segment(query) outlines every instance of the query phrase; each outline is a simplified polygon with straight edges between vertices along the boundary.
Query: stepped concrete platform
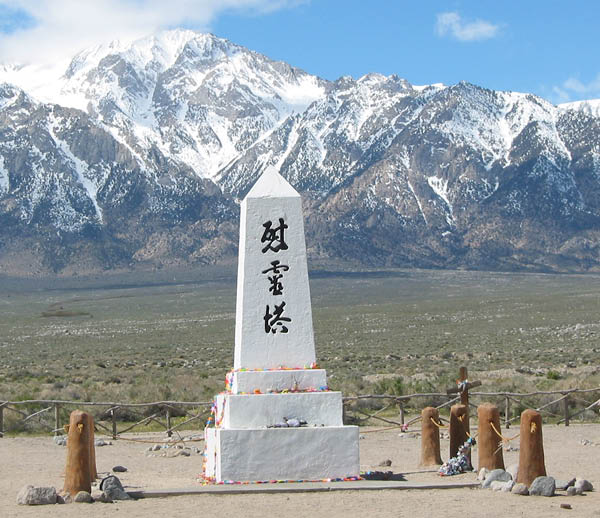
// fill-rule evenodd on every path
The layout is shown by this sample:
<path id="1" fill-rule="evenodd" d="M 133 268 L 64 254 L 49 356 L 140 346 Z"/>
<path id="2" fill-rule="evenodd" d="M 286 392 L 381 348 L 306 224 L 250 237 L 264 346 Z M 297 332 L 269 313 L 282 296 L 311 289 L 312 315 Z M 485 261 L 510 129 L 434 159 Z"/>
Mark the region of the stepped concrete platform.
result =
<path id="1" fill-rule="evenodd" d="M 357 476 L 360 470 L 358 445 L 359 437 L 359 429 L 355 426 L 331 426 L 321 427 L 242 429 L 215 428 L 206 430 L 206 445 L 205 476 L 220 481 L 312 480 L 342 478 Z"/>
<path id="2" fill-rule="evenodd" d="M 342 426 L 342 392 L 327 392 L 308 392 L 273 394 L 221 394 L 217 396 L 217 415 L 223 417 L 220 419 L 222 428 L 265 428 L 282 422 L 284 417 L 289 418 L 295 417 L 306 421 L 309 426 Z"/>
<path id="3" fill-rule="evenodd" d="M 231 392 L 235 394 L 244 393 L 253 393 L 256 389 L 263 393 L 274 392 L 281 392 L 285 390 L 290 390 L 299 391 L 324 388 L 327 384 L 325 369 L 287 369 L 285 370 L 257 371 L 233 371 L 228 374 L 228 381 Z"/>

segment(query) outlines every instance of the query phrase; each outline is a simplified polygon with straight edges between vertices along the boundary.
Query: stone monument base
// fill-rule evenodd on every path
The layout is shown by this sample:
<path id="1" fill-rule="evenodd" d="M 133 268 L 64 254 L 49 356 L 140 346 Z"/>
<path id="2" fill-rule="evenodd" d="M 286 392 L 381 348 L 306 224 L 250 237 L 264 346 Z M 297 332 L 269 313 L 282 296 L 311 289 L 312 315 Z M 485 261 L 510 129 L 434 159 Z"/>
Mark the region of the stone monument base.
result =
<path id="1" fill-rule="evenodd" d="M 330 426 L 322 427 L 241 429 L 211 428 L 206 430 L 206 453 L 204 476 L 218 482 L 231 481 L 313 480 L 355 477 L 359 476 L 359 430 L 357 426 Z"/>

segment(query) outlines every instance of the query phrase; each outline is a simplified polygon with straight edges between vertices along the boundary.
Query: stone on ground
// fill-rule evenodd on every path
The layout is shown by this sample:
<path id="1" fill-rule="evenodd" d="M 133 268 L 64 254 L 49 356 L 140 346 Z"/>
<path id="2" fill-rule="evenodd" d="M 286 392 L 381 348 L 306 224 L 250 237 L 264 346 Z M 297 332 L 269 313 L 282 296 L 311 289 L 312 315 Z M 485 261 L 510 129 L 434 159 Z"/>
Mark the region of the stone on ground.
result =
<path id="1" fill-rule="evenodd" d="M 75 496 L 73 500 L 74 502 L 79 503 L 92 503 L 93 501 L 92 495 L 86 491 L 79 491 Z"/>
<path id="2" fill-rule="evenodd" d="M 97 492 L 92 495 L 93 498 L 95 502 L 106 503 L 113 503 L 113 500 L 109 497 L 107 496 L 105 492 Z"/>
<path id="3" fill-rule="evenodd" d="M 57 495 L 55 487 L 35 487 L 31 485 L 27 485 L 22 488 L 18 494 L 16 500 L 18 505 L 36 505 L 57 504 Z"/>
<path id="4" fill-rule="evenodd" d="M 127 470 L 127 468 L 123 466 L 119 465 L 115 466 L 112 469 L 113 472 L 126 472 Z"/>
<path id="5" fill-rule="evenodd" d="M 489 488 L 492 482 L 496 481 L 507 482 L 513 478 L 509 473 L 502 469 L 496 469 L 489 472 L 486 477 L 482 485 L 483 488 Z"/>
<path id="6" fill-rule="evenodd" d="M 555 492 L 555 481 L 553 477 L 547 476 L 541 476 L 534 479 L 534 480 L 529 488 L 529 495 L 544 496 L 549 497 L 554 496 Z"/>
<path id="7" fill-rule="evenodd" d="M 576 480 L 574 478 L 570 480 L 561 480 L 555 479 L 555 483 L 557 491 L 558 490 L 565 490 L 574 485 Z"/>
<path id="8" fill-rule="evenodd" d="M 511 490 L 511 493 L 514 494 L 525 496 L 529 494 L 529 491 L 527 485 L 523 483 L 515 483 Z"/>
<path id="9" fill-rule="evenodd" d="M 514 484 L 514 480 L 505 481 L 495 480 L 490 483 L 489 488 L 495 491 L 510 492 Z"/>
<path id="10" fill-rule="evenodd" d="M 577 495 L 577 489 L 573 486 L 571 486 L 566 489 L 567 496 L 573 496 Z"/>
<path id="11" fill-rule="evenodd" d="M 480 481 L 484 481 L 489 471 L 487 468 L 484 467 L 479 471 L 477 479 Z"/>
<path id="12" fill-rule="evenodd" d="M 593 491 L 593 485 L 588 480 L 581 478 L 577 477 L 575 481 L 574 485 L 576 489 L 580 489 L 583 492 Z"/>
<path id="13" fill-rule="evenodd" d="M 121 482 L 118 477 L 112 475 L 107 477 L 101 481 L 99 489 L 103 491 L 107 497 L 113 500 L 130 500 L 131 498 L 125 491 Z"/>
<path id="14" fill-rule="evenodd" d="M 507 493 L 511 492 L 515 484 L 515 480 L 514 479 L 504 483 L 504 487 L 500 490 L 503 492 L 507 492 Z"/>

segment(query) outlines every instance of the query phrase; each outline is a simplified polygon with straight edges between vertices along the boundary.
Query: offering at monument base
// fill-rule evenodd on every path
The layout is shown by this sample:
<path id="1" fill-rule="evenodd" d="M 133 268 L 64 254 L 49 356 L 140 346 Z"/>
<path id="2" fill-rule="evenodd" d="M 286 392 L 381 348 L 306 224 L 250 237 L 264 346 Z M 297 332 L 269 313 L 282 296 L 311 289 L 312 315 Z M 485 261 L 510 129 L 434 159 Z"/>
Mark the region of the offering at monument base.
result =
<path id="1" fill-rule="evenodd" d="M 205 429 L 205 447 L 204 478 L 218 482 L 235 481 L 314 480 L 353 478 L 359 475 L 358 426 L 343 426 L 341 393 L 328 390 L 325 370 L 317 368 L 316 363 L 301 202 L 300 195 L 272 167 L 262 175 L 242 202 L 241 213 L 234 365 L 226 380 L 226 391 L 216 397 L 210 422 Z"/>
<path id="2" fill-rule="evenodd" d="M 258 371 L 232 371 L 227 375 L 226 384 L 227 391 L 234 394 L 247 393 L 256 393 L 256 391 L 263 393 L 291 391 L 325 390 L 327 388 L 326 373 L 324 369 L 310 368 L 312 369 L 297 369 Z"/>

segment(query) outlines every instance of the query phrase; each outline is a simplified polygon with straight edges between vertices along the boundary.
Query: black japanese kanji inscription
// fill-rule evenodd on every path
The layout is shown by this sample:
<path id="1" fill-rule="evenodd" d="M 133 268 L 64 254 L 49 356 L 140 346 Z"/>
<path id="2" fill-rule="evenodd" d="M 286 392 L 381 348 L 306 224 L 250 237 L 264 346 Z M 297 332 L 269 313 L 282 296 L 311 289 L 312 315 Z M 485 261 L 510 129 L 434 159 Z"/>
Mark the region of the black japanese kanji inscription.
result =
<path id="1" fill-rule="evenodd" d="M 283 285 L 281 281 L 284 272 L 289 270 L 289 266 L 282 264 L 281 265 L 279 260 L 275 260 L 270 263 L 271 267 L 267 269 L 262 271 L 262 274 L 273 273 L 267 277 L 271 284 L 268 290 L 274 295 L 283 295 Z"/>
<path id="2" fill-rule="evenodd" d="M 285 242 L 285 231 L 288 227 L 285 223 L 283 218 L 279 218 L 279 226 L 275 227 L 271 226 L 274 224 L 270 220 L 262 224 L 265 229 L 261 238 L 261 243 L 267 243 L 262 250 L 262 254 L 270 250 L 274 252 L 278 252 L 281 250 L 287 250 L 288 246 Z"/>
<path id="3" fill-rule="evenodd" d="M 267 304 L 264 318 L 265 328 L 265 333 L 269 333 L 269 332 L 274 334 L 278 332 L 284 333 L 288 333 L 288 328 L 284 324 L 284 322 L 291 322 L 291 318 L 286 317 L 282 316 L 286 303 L 282 302 L 278 305 L 274 305 L 273 309 L 273 313 L 270 312 L 270 306 Z"/>

